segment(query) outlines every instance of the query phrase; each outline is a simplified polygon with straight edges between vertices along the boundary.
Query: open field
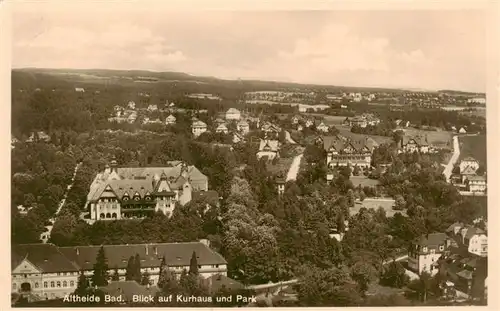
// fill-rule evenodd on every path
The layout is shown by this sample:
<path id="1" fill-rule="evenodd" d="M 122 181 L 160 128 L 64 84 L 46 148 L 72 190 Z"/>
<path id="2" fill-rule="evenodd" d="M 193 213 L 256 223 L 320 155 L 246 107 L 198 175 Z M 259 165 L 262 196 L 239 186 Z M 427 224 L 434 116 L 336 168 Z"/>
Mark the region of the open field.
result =
<path id="1" fill-rule="evenodd" d="M 403 215 L 407 215 L 404 211 L 400 211 L 394 210 L 392 208 L 394 204 L 395 200 L 388 198 L 367 198 L 362 202 L 356 201 L 354 207 L 350 208 L 350 216 L 357 214 L 362 207 L 364 207 L 368 209 L 372 209 L 377 210 L 381 206 L 385 211 L 387 217 L 392 217 L 395 213 L 399 212 Z"/>
<path id="2" fill-rule="evenodd" d="M 461 136 L 458 138 L 460 146 L 460 156 L 459 160 L 468 157 L 472 157 L 479 161 L 481 165 L 486 166 L 487 162 L 487 152 L 486 139 L 486 135 L 478 135 L 476 136 Z"/>
<path id="3" fill-rule="evenodd" d="M 361 185 L 361 187 L 370 186 L 368 187 L 373 187 L 379 184 L 380 183 L 379 181 L 374 179 L 370 179 L 364 176 L 352 176 L 351 175 L 350 180 L 356 188 L 359 185 Z"/>

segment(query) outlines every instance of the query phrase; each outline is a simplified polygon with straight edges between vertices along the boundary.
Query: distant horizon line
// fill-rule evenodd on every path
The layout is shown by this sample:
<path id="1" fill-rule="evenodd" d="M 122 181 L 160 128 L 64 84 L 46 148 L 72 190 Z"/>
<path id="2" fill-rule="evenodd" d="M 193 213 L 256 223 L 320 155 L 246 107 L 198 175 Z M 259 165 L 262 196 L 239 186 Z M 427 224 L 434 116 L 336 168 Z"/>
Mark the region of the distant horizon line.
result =
<path id="1" fill-rule="evenodd" d="M 345 88 L 362 88 L 385 89 L 400 90 L 418 92 L 434 93 L 446 91 L 461 93 L 467 93 L 486 96 L 486 92 L 481 92 L 469 90 L 458 90 L 450 88 L 444 88 L 435 89 L 419 87 L 405 87 L 383 86 L 356 86 L 338 85 L 318 83 L 288 81 L 267 79 L 234 78 L 225 78 L 214 76 L 199 75 L 182 71 L 177 71 L 173 70 L 169 71 L 165 70 L 162 71 L 149 69 L 122 69 L 100 68 L 61 68 L 39 67 L 12 67 L 10 71 L 19 70 L 46 70 L 69 71 L 120 71 L 131 72 L 138 71 L 156 73 L 160 74 L 163 73 L 170 73 L 183 74 L 197 78 L 215 79 L 225 81 L 232 81 L 236 82 L 241 81 L 267 82 L 272 83 L 277 83 L 294 84 L 306 86 Z"/>

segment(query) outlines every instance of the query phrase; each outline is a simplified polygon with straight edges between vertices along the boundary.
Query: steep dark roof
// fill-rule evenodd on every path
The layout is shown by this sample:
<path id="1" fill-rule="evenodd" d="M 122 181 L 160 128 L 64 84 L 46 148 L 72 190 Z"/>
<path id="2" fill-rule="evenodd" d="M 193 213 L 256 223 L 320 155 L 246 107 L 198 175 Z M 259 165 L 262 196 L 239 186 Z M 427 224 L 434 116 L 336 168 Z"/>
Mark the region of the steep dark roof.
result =
<path id="1" fill-rule="evenodd" d="M 425 246 L 429 248 L 438 248 L 439 245 L 443 245 L 447 239 L 447 235 L 444 233 L 432 233 L 427 235 L 423 235 L 417 240 L 417 244 L 421 246 Z"/>
<path id="2" fill-rule="evenodd" d="M 218 204 L 219 200 L 219 195 L 217 191 L 213 190 L 208 190 L 210 191 L 198 191 L 192 192 L 192 201 L 203 199 L 208 203 L 212 205 Z"/>
<path id="3" fill-rule="evenodd" d="M 323 136 L 322 138 L 324 150 L 329 151 L 332 147 L 339 152 L 350 145 L 358 152 L 363 152 L 364 147 L 368 148 L 369 153 L 374 149 L 374 145 L 368 138 L 354 139 L 345 137 L 335 136 Z"/>
<path id="4" fill-rule="evenodd" d="M 61 272 L 75 272 L 79 271 L 78 266 L 73 263 L 54 245 L 49 243 L 50 244 L 34 244 L 12 245 L 12 253 L 11 260 L 12 265 L 11 269 L 15 269 L 25 258 L 39 269 L 46 273 Z"/>
<path id="5" fill-rule="evenodd" d="M 159 267 L 162 257 L 165 256 L 166 263 L 171 266 L 188 266 L 193 252 L 196 252 L 199 265 L 204 265 L 227 264 L 226 260 L 219 254 L 200 242 L 185 242 L 181 243 L 140 244 L 126 245 L 103 245 L 109 268 L 117 268 L 122 269 L 126 268 L 129 258 L 139 253 L 141 260 L 141 267 Z M 60 251 L 76 264 L 86 270 L 92 269 L 94 263 L 100 246 L 79 246 L 75 247 L 60 247 Z"/>
<path id="6" fill-rule="evenodd" d="M 210 294 L 214 294 L 218 292 L 220 289 L 224 287 L 229 290 L 236 290 L 243 289 L 246 287 L 241 283 L 221 274 L 217 274 L 211 276 L 205 280 L 204 281 L 204 282 L 208 288 Z"/>

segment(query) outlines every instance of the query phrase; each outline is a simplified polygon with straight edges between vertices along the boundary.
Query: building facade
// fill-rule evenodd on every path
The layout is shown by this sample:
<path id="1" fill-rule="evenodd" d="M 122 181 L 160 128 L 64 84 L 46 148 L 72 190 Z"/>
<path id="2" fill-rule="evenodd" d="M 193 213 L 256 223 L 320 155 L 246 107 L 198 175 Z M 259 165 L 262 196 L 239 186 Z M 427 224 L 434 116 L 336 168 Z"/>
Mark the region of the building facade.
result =
<path id="1" fill-rule="evenodd" d="M 198 120 L 197 120 L 193 122 L 191 127 L 194 137 L 198 137 L 199 136 L 203 133 L 207 131 L 207 124 L 202 121 Z"/>
<path id="2" fill-rule="evenodd" d="M 324 149 L 327 153 L 327 167 L 344 166 L 356 166 L 366 168 L 371 167 L 371 162 L 373 149 L 373 145 L 369 143 L 368 139 L 363 139 L 357 140 L 349 139 L 338 136 L 325 136 L 321 138 Z"/>
<path id="3" fill-rule="evenodd" d="M 241 112 L 237 109 L 233 108 L 229 108 L 225 114 L 226 121 L 227 120 L 240 120 L 241 116 Z"/>
<path id="4" fill-rule="evenodd" d="M 87 207 L 90 213 L 90 220 L 106 220 L 136 218 L 141 218 L 160 211 L 169 216 L 171 215 L 177 203 L 183 205 L 190 202 L 194 191 L 208 191 L 208 178 L 195 167 L 187 165 L 179 161 L 173 161 L 169 162 L 170 167 L 118 167 L 117 162 L 114 158 L 102 173 L 98 173 L 91 185 L 87 198 Z"/>
<path id="5" fill-rule="evenodd" d="M 451 245 L 451 241 L 445 233 L 430 233 L 432 234 L 423 235 L 412 243 L 408 252 L 408 267 L 419 274 L 426 272 L 432 276 L 436 274 L 438 271 L 437 263 L 439 258 L 444 254 Z"/>
<path id="6" fill-rule="evenodd" d="M 93 276 L 93 268 L 100 246 L 58 247 L 52 244 L 28 244 L 13 246 L 12 251 L 13 259 L 11 273 L 12 277 L 11 282 L 12 293 L 30 295 L 32 299 L 40 300 L 61 298 L 75 291 L 80 271 L 89 277 Z M 125 245 L 107 245 L 103 246 L 109 269 L 108 272 L 111 279 L 117 268 L 121 282 L 125 280 L 126 269 L 130 256 L 139 255 L 141 262 L 141 272 L 150 274 L 151 285 L 157 285 L 161 261 L 164 257 L 170 271 L 175 272 L 178 277 L 185 270 L 189 270 L 190 262 L 193 252 L 196 253 L 200 277 L 207 278 L 217 274 L 227 276 L 227 262 L 222 256 L 210 248 L 207 239 L 199 242 L 165 243 Z"/>
<path id="7" fill-rule="evenodd" d="M 259 146 L 259 150 L 257 153 L 257 158 L 260 159 L 263 157 L 267 157 L 270 160 L 274 159 L 279 157 L 279 149 L 280 145 L 279 141 L 275 140 L 265 140 L 261 139 L 260 142 Z"/>
<path id="8" fill-rule="evenodd" d="M 412 153 L 416 152 L 423 153 L 428 153 L 432 151 L 432 150 L 428 142 L 428 141 L 427 137 L 418 136 L 412 137 L 405 136 L 400 140 L 400 145 L 399 152 L 408 153 Z"/>

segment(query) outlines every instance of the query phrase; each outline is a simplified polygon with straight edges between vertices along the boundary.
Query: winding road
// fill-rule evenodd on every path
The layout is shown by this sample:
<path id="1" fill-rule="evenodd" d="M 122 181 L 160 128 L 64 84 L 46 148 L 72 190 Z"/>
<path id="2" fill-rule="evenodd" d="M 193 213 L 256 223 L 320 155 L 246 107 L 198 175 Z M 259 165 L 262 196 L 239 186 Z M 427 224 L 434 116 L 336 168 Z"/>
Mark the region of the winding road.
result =
<path id="1" fill-rule="evenodd" d="M 458 140 L 458 136 L 454 135 L 456 136 L 453 136 L 453 150 L 454 148 L 453 154 L 448 163 L 445 167 L 443 173 L 445 176 L 447 181 L 450 182 L 450 179 L 453 169 L 454 166 L 458 160 L 460 155 L 460 149 Z"/>
<path id="2" fill-rule="evenodd" d="M 295 157 L 294 158 L 287 174 L 286 181 L 286 182 L 296 180 L 300 165 L 301 160 L 303 156 L 303 154 L 300 154 Z"/>
<path id="3" fill-rule="evenodd" d="M 69 192 L 71 189 L 74 183 L 76 175 L 82 163 L 83 162 L 79 162 L 75 167 L 71 182 L 67 187 L 66 191 L 63 198 L 60 202 L 58 206 L 58 208 L 53 217 L 49 219 L 50 225 L 45 226 L 45 227 L 48 231 L 43 232 L 40 236 L 40 241 L 41 239 L 43 243 L 47 243 L 49 239 L 56 219 L 61 210 L 65 203 Z"/>

